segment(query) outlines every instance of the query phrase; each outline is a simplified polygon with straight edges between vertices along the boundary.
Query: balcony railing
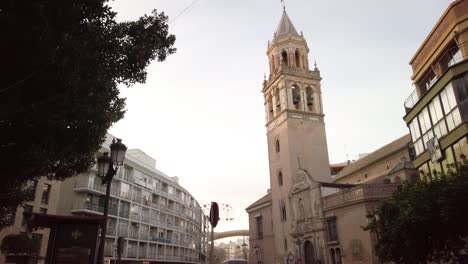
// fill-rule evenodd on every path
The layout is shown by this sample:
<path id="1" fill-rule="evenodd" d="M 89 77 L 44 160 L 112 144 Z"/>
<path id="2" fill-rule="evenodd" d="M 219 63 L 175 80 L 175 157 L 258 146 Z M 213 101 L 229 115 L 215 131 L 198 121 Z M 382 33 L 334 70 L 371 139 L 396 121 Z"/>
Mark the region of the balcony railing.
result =
<path id="1" fill-rule="evenodd" d="M 98 203 L 86 202 L 78 202 L 74 204 L 72 208 L 73 211 L 93 211 L 100 214 L 103 213 L 104 209 L 103 205 L 97 204 Z M 109 206 L 109 211 L 108 209 L 109 215 L 113 215 L 117 216 L 117 210 L 119 210 L 115 207 Z"/>
<path id="2" fill-rule="evenodd" d="M 337 193 L 324 197 L 323 200 L 324 210 L 329 208 L 346 204 L 360 201 L 381 199 L 389 197 L 392 193 L 396 191 L 399 185 L 391 184 L 374 184 L 372 185 L 360 185 L 348 190 L 341 191 Z"/>
<path id="3" fill-rule="evenodd" d="M 464 50 L 468 49 L 468 41 L 457 46 L 450 48 L 441 55 L 439 59 L 434 62 L 428 72 L 420 79 L 415 88 L 407 99 L 405 100 L 404 104 L 407 114 L 419 101 L 433 86 L 444 73 L 451 67 L 468 59 L 468 54 L 463 55 Z"/>

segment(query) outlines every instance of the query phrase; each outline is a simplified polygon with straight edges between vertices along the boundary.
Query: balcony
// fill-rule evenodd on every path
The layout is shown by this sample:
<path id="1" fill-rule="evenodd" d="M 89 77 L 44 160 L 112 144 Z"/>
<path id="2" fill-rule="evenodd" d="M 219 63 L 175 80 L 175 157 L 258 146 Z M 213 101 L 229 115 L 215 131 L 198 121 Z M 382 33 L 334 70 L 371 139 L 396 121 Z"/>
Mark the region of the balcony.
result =
<path id="1" fill-rule="evenodd" d="M 341 191 L 337 193 L 327 196 L 323 198 L 323 206 L 325 210 L 340 206 L 351 204 L 351 203 L 380 200 L 388 197 L 397 190 L 398 186 L 397 184 L 374 184 L 372 185 L 360 185 L 348 190 Z"/>
<path id="2" fill-rule="evenodd" d="M 74 186 L 74 190 L 79 191 L 91 191 L 92 193 L 101 194 L 106 192 L 106 186 L 101 184 L 100 180 L 91 181 L 89 180 L 83 180 L 79 181 L 75 181 Z"/>
<path id="3" fill-rule="evenodd" d="M 102 214 L 104 210 L 104 206 L 100 204 L 89 202 L 78 202 L 74 204 L 73 204 L 71 212 L 73 213 L 80 212 L 84 212 L 102 215 Z M 109 207 L 108 211 L 109 215 L 113 215 L 117 216 L 117 211 L 119 210 L 115 207 L 109 206 Z"/>
<path id="4" fill-rule="evenodd" d="M 468 59 L 468 55 L 466 54 L 464 55 L 462 51 L 468 49 L 468 41 L 459 45 L 455 45 L 444 52 L 431 66 L 426 74 L 421 78 L 418 81 L 415 85 L 415 88 L 407 99 L 405 100 L 404 105 L 406 112 L 408 114 L 419 101 L 449 69 L 454 66 Z"/>
<path id="5" fill-rule="evenodd" d="M 87 180 L 75 181 L 74 186 L 74 190 L 77 191 L 84 191 L 93 193 L 98 194 L 105 194 L 106 192 L 106 186 L 102 184 L 100 179 L 97 179 L 94 181 Z M 111 187 L 111 196 L 119 197 L 120 195 L 120 187 L 113 183 Z"/>

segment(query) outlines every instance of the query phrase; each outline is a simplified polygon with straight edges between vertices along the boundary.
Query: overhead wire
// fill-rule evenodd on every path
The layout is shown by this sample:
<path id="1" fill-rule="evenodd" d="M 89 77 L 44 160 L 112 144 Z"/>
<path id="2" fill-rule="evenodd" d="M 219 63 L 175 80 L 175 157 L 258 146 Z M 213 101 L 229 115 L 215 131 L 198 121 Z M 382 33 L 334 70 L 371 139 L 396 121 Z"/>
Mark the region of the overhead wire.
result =
<path id="1" fill-rule="evenodd" d="M 173 22 L 187 11 L 196 3 L 200 0 L 195 0 L 193 1 L 180 12 L 172 19 L 167 23 L 170 24 Z"/>

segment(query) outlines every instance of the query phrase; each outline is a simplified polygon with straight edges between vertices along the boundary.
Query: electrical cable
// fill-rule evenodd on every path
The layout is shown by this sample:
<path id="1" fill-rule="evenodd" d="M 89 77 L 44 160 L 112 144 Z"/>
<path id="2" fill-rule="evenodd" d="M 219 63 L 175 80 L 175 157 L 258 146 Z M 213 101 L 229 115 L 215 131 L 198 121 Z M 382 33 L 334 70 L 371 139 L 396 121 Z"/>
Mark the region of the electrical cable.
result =
<path id="1" fill-rule="evenodd" d="M 167 23 L 170 24 L 173 22 L 179 17 L 191 8 L 195 3 L 199 1 L 200 0 L 195 0 L 193 1 L 178 14 L 171 20 Z"/>

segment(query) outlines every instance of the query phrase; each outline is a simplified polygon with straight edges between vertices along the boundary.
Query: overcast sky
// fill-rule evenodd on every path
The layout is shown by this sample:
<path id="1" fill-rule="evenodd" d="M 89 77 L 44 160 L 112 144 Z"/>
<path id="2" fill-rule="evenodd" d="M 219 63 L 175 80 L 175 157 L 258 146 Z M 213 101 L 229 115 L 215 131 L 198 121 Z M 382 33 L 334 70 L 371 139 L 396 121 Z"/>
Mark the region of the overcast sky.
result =
<path id="1" fill-rule="evenodd" d="M 129 88 L 122 87 L 122 96 L 127 97 L 127 112 L 124 119 L 113 126 L 110 132 L 124 141 L 130 148 L 139 148 L 157 160 L 157 168 L 171 176 L 178 176 L 181 184 L 203 205 L 212 201 L 230 204 L 234 209 L 230 215 L 236 219 L 231 222 L 220 221 L 218 230 L 248 228 L 247 214 L 244 209 L 265 194 L 269 186 L 269 175 L 263 98 L 261 94 L 263 75 L 268 73 L 268 61 L 266 55 L 267 41 L 271 40 L 282 13 L 281 0 L 198 0 L 191 8 L 170 24 L 170 32 L 176 36 L 177 53 L 161 63 L 154 63 L 149 66 L 147 83 Z M 309 58 L 311 62 L 316 59 L 322 75 L 322 91 L 330 162 L 340 162 L 354 158 L 360 153 L 370 152 L 408 132 L 402 117 L 404 113 L 403 102 L 412 91 L 410 59 L 451 1 L 403 0 L 325 0 L 285 0 L 287 12 L 298 31 L 303 31 L 310 49 Z M 154 9 L 162 10 L 172 19 L 194 0 L 117 0 L 111 3 L 120 20 L 132 20 Z"/>

